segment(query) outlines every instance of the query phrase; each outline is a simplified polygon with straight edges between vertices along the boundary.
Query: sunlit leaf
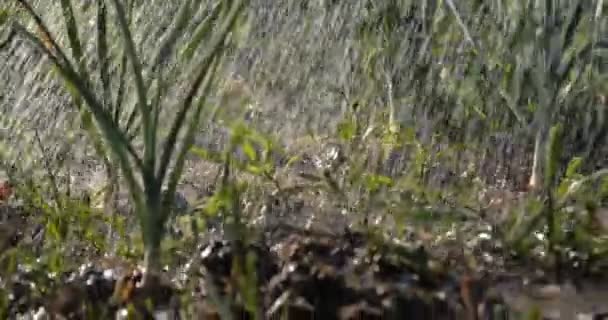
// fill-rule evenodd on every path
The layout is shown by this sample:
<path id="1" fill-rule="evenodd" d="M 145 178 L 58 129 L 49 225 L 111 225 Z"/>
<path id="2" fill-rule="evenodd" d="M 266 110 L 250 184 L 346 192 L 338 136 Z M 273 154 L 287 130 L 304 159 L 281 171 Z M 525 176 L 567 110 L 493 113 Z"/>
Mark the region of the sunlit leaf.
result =
<path id="1" fill-rule="evenodd" d="M 584 160 L 580 157 L 574 157 L 570 162 L 567 167 L 565 175 L 566 178 L 574 178 L 581 166 Z"/>
<path id="2" fill-rule="evenodd" d="M 357 131 L 356 122 L 353 120 L 349 119 L 345 119 L 340 123 L 338 125 L 338 133 L 341 139 L 346 140 L 344 141 L 349 141 L 353 139 Z"/>
<path id="3" fill-rule="evenodd" d="M 8 22 L 9 18 L 9 13 L 8 9 L 3 9 L 5 10 L 0 9 L 0 28 L 2 27 Z"/>
<path id="4" fill-rule="evenodd" d="M 257 159 L 257 153 L 255 149 L 250 141 L 244 141 L 241 145 L 245 154 L 251 162 L 252 161 L 256 161 Z"/>
<path id="5" fill-rule="evenodd" d="M 562 145 L 562 124 L 556 124 L 550 129 L 548 145 L 547 146 L 547 155 L 545 161 L 545 185 L 548 186 L 552 185 L 556 177 L 559 164 L 559 157 L 561 157 Z"/>

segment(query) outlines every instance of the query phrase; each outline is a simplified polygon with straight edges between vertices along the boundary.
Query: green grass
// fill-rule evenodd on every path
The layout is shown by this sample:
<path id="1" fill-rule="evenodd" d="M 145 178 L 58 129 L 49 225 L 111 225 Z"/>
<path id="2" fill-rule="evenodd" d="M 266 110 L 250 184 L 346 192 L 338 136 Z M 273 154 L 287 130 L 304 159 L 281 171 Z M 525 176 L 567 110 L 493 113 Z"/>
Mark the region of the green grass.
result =
<path id="1" fill-rule="evenodd" d="M 605 34 L 608 23 L 604 1 L 466 1 L 462 2 L 404 1 L 341 3 L 328 1 L 305 5 L 289 1 L 268 9 L 253 1 L 186 1 L 163 8 L 158 4 L 143 5 L 137 1 L 97 0 L 87 7 L 65 0 L 48 9 L 35 1 L 15 0 L 0 4 L 0 49 L 9 46 L 14 35 L 45 56 L 50 64 L 47 72 L 58 80 L 69 99 L 63 112 L 70 118 L 55 136 L 10 112 L 0 116 L 13 138 L 0 137 L 0 161 L 28 210 L 42 211 L 34 219 L 47 228 L 42 267 L 56 273 L 108 251 L 145 263 L 148 270 L 159 270 L 166 264 L 178 268 L 204 234 L 211 217 L 218 216 L 225 222 L 226 236 L 244 248 L 251 235 L 247 226 L 264 212 L 271 220 L 281 213 L 300 223 L 312 216 L 331 228 L 342 212 L 354 228 L 376 236 L 384 234 L 426 246 L 438 255 L 470 242 L 491 225 L 492 242 L 501 244 L 500 260 L 513 253 L 524 267 L 539 266 L 563 278 L 583 267 L 590 272 L 606 261 L 606 231 L 598 228 L 596 215 L 606 205 L 605 169 L 598 169 L 607 150 L 597 147 L 606 137 L 600 95 L 606 95 Z M 104 167 L 102 210 L 91 209 L 77 197 L 78 190 L 60 178 L 82 169 L 53 154 L 66 155 L 77 146 L 94 150 L 92 158 Z M 215 187 L 215 193 L 177 221 L 186 231 L 183 239 L 167 239 L 173 196 L 185 177 L 184 170 L 197 165 L 210 170 L 195 182 Z M 253 51 L 258 53 L 254 66 L 240 69 L 248 89 L 229 107 L 219 97 L 232 67 Z M 236 271 L 243 305 L 252 314 L 261 319 L 254 278 L 246 268 Z M 527 179 L 537 187 L 518 200 L 508 199 L 500 209 L 489 206 L 479 195 L 491 189 L 517 193 Z M 212 142 L 218 138 L 205 128 L 208 122 L 218 127 L 220 119 L 229 133 L 219 152 L 192 145 L 202 136 Z M 478 247 L 463 249 L 469 269 L 484 264 Z M 491 140 L 500 135 L 510 137 L 508 158 L 500 160 L 502 149 Z M 244 122 L 238 110 L 254 100 L 257 117 Z M 118 213 L 118 196 L 126 188 L 132 213 Z M 19 244 L 16 251 L 20 264 L 35 257 L 31 247 Z M 87 250 L 85 257 L 66 254 L 63 244 Z M 318 156 L 324 159 L 321 169 L 301 162 Z M 242 266 L 250 258 L 242 247 L 236 247 Z M 159 23 L 141 23 L 141 15 L 157 18 Z M 571 261 L 572 252 L 585 261 Z M 307 210 L 293 208 L 299 201 Z M 118 244 L 106 235 L 118 235 Z M 66 150 L 54 151 L 55 143 Z"/>

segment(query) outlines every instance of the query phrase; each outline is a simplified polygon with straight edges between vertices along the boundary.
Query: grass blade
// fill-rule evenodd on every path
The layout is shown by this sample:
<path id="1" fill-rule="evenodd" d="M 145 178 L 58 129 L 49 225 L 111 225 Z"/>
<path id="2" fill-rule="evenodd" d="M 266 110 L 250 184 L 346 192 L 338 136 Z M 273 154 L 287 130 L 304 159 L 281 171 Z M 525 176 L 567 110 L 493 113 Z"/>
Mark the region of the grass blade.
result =
<path id="1" fill-rule="evenodd" d="M 136 91 L 138 99 L 138 103 L 143 121 L 144 141 L 144 155 L 143 162 L 144 174 L 148 179 L 152 177 L 155 164 L 155 157 L 156 133 L 150 130 L 151 120 L 151 116 L 146 96 L 147 91 L 144 85 L 141 63 L 137 55 L 131 31 L 128 26 L 125 10 L 122 4 L 117 0 L 113 0 L 116 11 L 118 23 L 123 39 L 125 45 L 125 49 L 131 65 L 136 87 Z"/>
<path id="2" fill-rule="evenodd" d="M 166 209 L 171 207 L 174 199 L 173 195 L 175 192 L 182 173 L 185 160 L 187 154 L 194 142 L 195 134 L 199 124 L 202 111 L 206 102 L 206 97 L 214 78 L 217 67 L 220 63 L 216 61 L 213 61 L 209 71 L 207 73 L 201 89 L 202 93 L 196 109 L 191 119 L 182 145 L 177 154 L 177 157 L 174 168 L 169 178 L 167 187 L 167 191 L 164 196 L 163 203 L 164 208 L 163 212 L 166 214 L 170 211 Z"/>
<path id="3" fill-rule="evenodd" d="M 79 34 L 74 13 L 73 7 L 70 0 L 61 0 L 60 3 L 61 3 L 62 11 L 69 41 L 72 52 L 74 58 L 77 62 L 80 67 L 80 71 L 82 74 L 84 66 L 82 59 L 82 49 L 81 42 L 79 38 Z"/>
<path id="4" fill-rule="evenodd" d="M 150 71 L 152 74 L 158 66 L 165 63 L 179 38 L 185 34 L 184 30 L 193 15 L 192 4 L 192 0 L 186 0 L 179 9 L 176 17 L 174 20 L 175 25 L 167 34 L 162 41 L 157 52 L 155 54 L 150 67 Z"/>
<path id="5" fill-rule="evenodd" d="M 187 114 L 192 105 L 193 100 L 207 73 L 214 59 L 219 52 L 228 33 L 233 27 L 237 20 L 238 15 L 241 11 L 243 7 L 243 1 L 236 1 L 233 5 L 220 30 L 215 37 L 210 43 L 210 51 L 202 61 L 198 69 L 197 75 L 174 121 L 169 133 L 165 147 L 161 155 L 160 165 L 156 175 L 157 179 L 162 180 L 166 174 L 174 150 L 178 135 L 181 130 Z"/>
<path id="6" fill-rule="evenodd" d="M 100 78 L 103 89 L 103 102 L 104 108 L 108 109 L 111 108 L 111 91 L 109 69 L 108 44 L 107 39 L 107 18 L 105 0 L 97 0 L 97 56 L 99 63 L 99 68 Z M 114 122 L 118 123 L 115 117 Z"/>
<path id="7" fill-rule="evenodd" d="M 192 58 L 196 50 L 197 50 L 203 39 L 207 38 L 215 22 L 218 18 L 221 10 L 222 5 L 218 2 L 211 10 L 209 14 L 203 21 L 196 30 L 191 40 L 183 51 L 182 55 L 188 60 Z"/>
<path id="8" fill-rule="evenodd" d="M 101 126 L 101 130 L 106 139 L 109 143 L 111 149 L 116 155 L 124 172 L 126 180 L 130 190 L 135 190 L 134 194 L 141 189 L 138 185 L 133 174 L 128 154 L 132 156 L 136 165 L 141 168 L 141 161 L 135 152 L 133 147 L 126 139 L 124 135 L 119 129 L 111 120 L 111 116 L 103 107 L 91 91 L 87 80 L 82 78 L 73 68 L 67 60 L 62 61 L 39 39 L 22 26 L 20 24 L 16 24 L 14 29 L 22 34 L 47 56 L 60 73 L 65 82 L 65 86 L 73 86 L 83 98 L 95 118 Z M 137 207 L 142 207 L 143 202 L 141 196 L 133 198 Z M 48 30 L 39 18 L 39 20 L 42 24 L 39 29 Z M 48 41 L 55 42 L 51 37 Z M 30 12 L 35 15 L 35 11 Z M 62 62 L 68 62 L 64 65 Z"/>
<path id="9" fill-rule="evenodd" d="M 178 11 L 177 16 L 175 19 L 175 25 L 171 30 L 167 32 L 159 48 L 154 57 L 148 71 L 149 74 L 154 74 L 156 70 L 160 65 L 164 64 L 169 57 L 172 50 L 180 36 L 184 34 L 184 30 L 186 26 L 193 14 L 191 8 L 192 0 L 188 0 L 182 4 Z M 140 122 L 137 121 L 141 119 L 138 115 L 137 109 L 133 109 L 128 117 L 126 126 L 127 130 L 136 134 L 139 130 Z M 144 87 L 149 88 L 154 78 L 149 78 L 146 82 Z"/>

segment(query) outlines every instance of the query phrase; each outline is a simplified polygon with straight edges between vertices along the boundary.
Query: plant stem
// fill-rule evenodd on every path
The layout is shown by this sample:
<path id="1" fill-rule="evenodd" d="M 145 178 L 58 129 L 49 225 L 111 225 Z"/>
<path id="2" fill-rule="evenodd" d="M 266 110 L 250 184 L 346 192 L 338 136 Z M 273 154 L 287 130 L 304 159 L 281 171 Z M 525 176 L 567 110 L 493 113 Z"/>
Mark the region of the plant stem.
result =
<path id="1" fill-rule="evenodd" d="M 144 267 L 146 271 L 144 277 L 144 284 L 149 279 L 151 275 L 158 274 L 161 269 L 160 252 L 160 237 L 156 237 L 155 241 L 151 241 L 145 244 L 144 261 Z"/>
<path id="2" fill-rule="evenodd" d="M 161 270 L 160 249 L 164 231 L 165 222 L 162 218 L 161 211 L 160 192 L 156 192 L 156 188 L 150 188 L 153 190 L 146 190 L 147 200 L 147 212 L 141 217 L 146 217 L 142 220 L 144 248 L 144 265 L 147 275 L 156 274 Z M 145 276 L 144 283 L 149 276 Z"/>

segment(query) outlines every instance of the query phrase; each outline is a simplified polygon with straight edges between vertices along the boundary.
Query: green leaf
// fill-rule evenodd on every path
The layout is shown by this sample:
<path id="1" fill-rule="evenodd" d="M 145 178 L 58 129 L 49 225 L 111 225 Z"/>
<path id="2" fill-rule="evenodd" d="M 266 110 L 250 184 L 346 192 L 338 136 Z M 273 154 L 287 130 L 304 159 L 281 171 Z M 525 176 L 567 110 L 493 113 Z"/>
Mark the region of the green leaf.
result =
<path id="1" fill-rule="evenodd" d="M 252 165 L 247 165 L 245 169 L 246 171 L 255 175 L 261 176 L 262 175 L 266 172 L 266 168 L 262 167 L 264 166 Z"/>
<path id="2" fill-rule="evenodd" d="M 391 178 L 387 176 L 370 174 L 366 176 L 366 188 L 372 192 L 378 191 L 377 190 L 384 186 L 391 186 L 393 185 L 393 181 Z"/>
<path id="3" fill-rule="evenodd" d="M 257 155 L 256 151 L 251 142 L 246 140 L 241 144 L 241 148 L 242 146 L 244 152 L 250 161 L 256 161 L 257 159 Z"/>
<path id="4" fill-rule="evenodd" d="M 151 61 L 151 74 L 154 74 L 154 70 L 160 65 L 165 63 L 166 60 L 170 57 L 170 53 L 181 36 L 185 35 L 185 29 L 187 25 L 191 20 L 192 16 L 196 13 L 192 7 L 192 0 L 184 0 L 182 3 L 171 24 L 171 29 L 165 32 L 165 35 L 161 38 L 161 43 L 158 47 L 157 51 Z"/>
<path id="5" fill-rule="evenodd" d="M 182 54 L 187 60 L 191 60 L 204 38 L 205 40 L 209 35 L 215 23 L 219 16 L 222 5 L 220 3 L 216 3 L 212 10 L 209 14 L 198 27 L 194 33 L 191 41 L 187 45 L 183 51 Z"/>
<path id="6" fill-rule="evenodd" d="M 545 186 L 551 186 L 556 178 L 559 162 L 559 157 L 561 156 L 562 136 L 562 125 L 559 123 L 550 128 L 547 154 L 545 162 Z"/>
<path id="7" fill-rule="evenodd" d="M 97 39 L 97 58 L 99 62 L 99 75 L 103 90 L 103 100 L 102 100 L 104 108 L 109 109 L 111 105 L 111 92 L 109 64 L 108 49 L 107 24 L 107 15 L 105 1 L 103 0 L 97 0 L 97 14 L 96 23 Z M 118 122 L 115 118 L 114 122 Z"/>
<path id="8" fill-rule="evenodd" d="M 357 131 L 357 129 L 356 122 L 352 119 L 346 119 L 348 120 L 344 120 L 338 124 L 338 133 L 341 139 L 347 141 L 349 141 L 353 139 Z"/>
<path id="9" fill-rule="evenodd" d="M 199 158 L 217 163 L 221 163 L 222 161 L 222 156 L 220 153 L 210 152 L 210 151 L 203 148 L 193 146 L 193 147 L 190 148 L 189 152 L 199 157 Z"/>
<path id="10" fill-rule="evenodd" d="M 0 10 L 0 27 L 4 26 L 4 24 L 6 24 L 9 19 L 9 11 L 6 9 L 2 10 Z"/>
<path id="11" fill-rule="evenodd" d="M 66 25 L 68 37 L 72 51 L 73 56 L 76 60 L 81 68 L 81 75 L 83 70 L 82 69 L 84 65 L 82 59 L 82 48 L 79 36 L 78 28 L 74 14 L 73 6 L 72 5 L 71 0 L 61 0 L 61 4 L 64 21 Z"/>
<path id="12" fill-rule="evenodd" d="M 301 159 L 301 156 L 297 155 L 293 156 L 291 156 L 288 160 L 286 164 L 286 167 L 289 167 L 298 161 L 302 160 Z"/>
<path id="13" fill-rule="evenodd" d="M 574 178 L 577 173 L 583 162 L 583 159 L 580 157 L 574 157 L 570 162 L 567 167 L 565 177 L 568 178 Z"/>
<path id="14" fill-rule="evenodd" d="M 164 149 L 161 155 L 160 164 L 156 173 L 156 179 L 162 181 L 166 175 L 172 156 L 174 156 L 174 150 L 178 135 L 182 131 L 186 117 L 201 86 L 204 87 L 204 91 L 209 90 L 209 84 L 215 73 L 215 69 L 223 49 L 223 45 L 243 9 L 244 5 L 244 1 L 237 1 L 232 3 L 226 18 L 213 38 L 209 42 L 209 49 L 194 73 L 196 76 L 189 89 L 187 94 L 180 107 L 171 127 Z M 198 124 L 198 120 L 202 104 L 195 110 L 197 114 L 190 123 L 190 126 L 186 127 L 187 132 L 193 132 Z M 186 153 L 190 143 L 181 148 L 178 153 L 178 157 L 183 157 Z M 179 179 L 174 174 L 171 180 Z M 180 173 L 180 168 L 173 173 Z"/>

